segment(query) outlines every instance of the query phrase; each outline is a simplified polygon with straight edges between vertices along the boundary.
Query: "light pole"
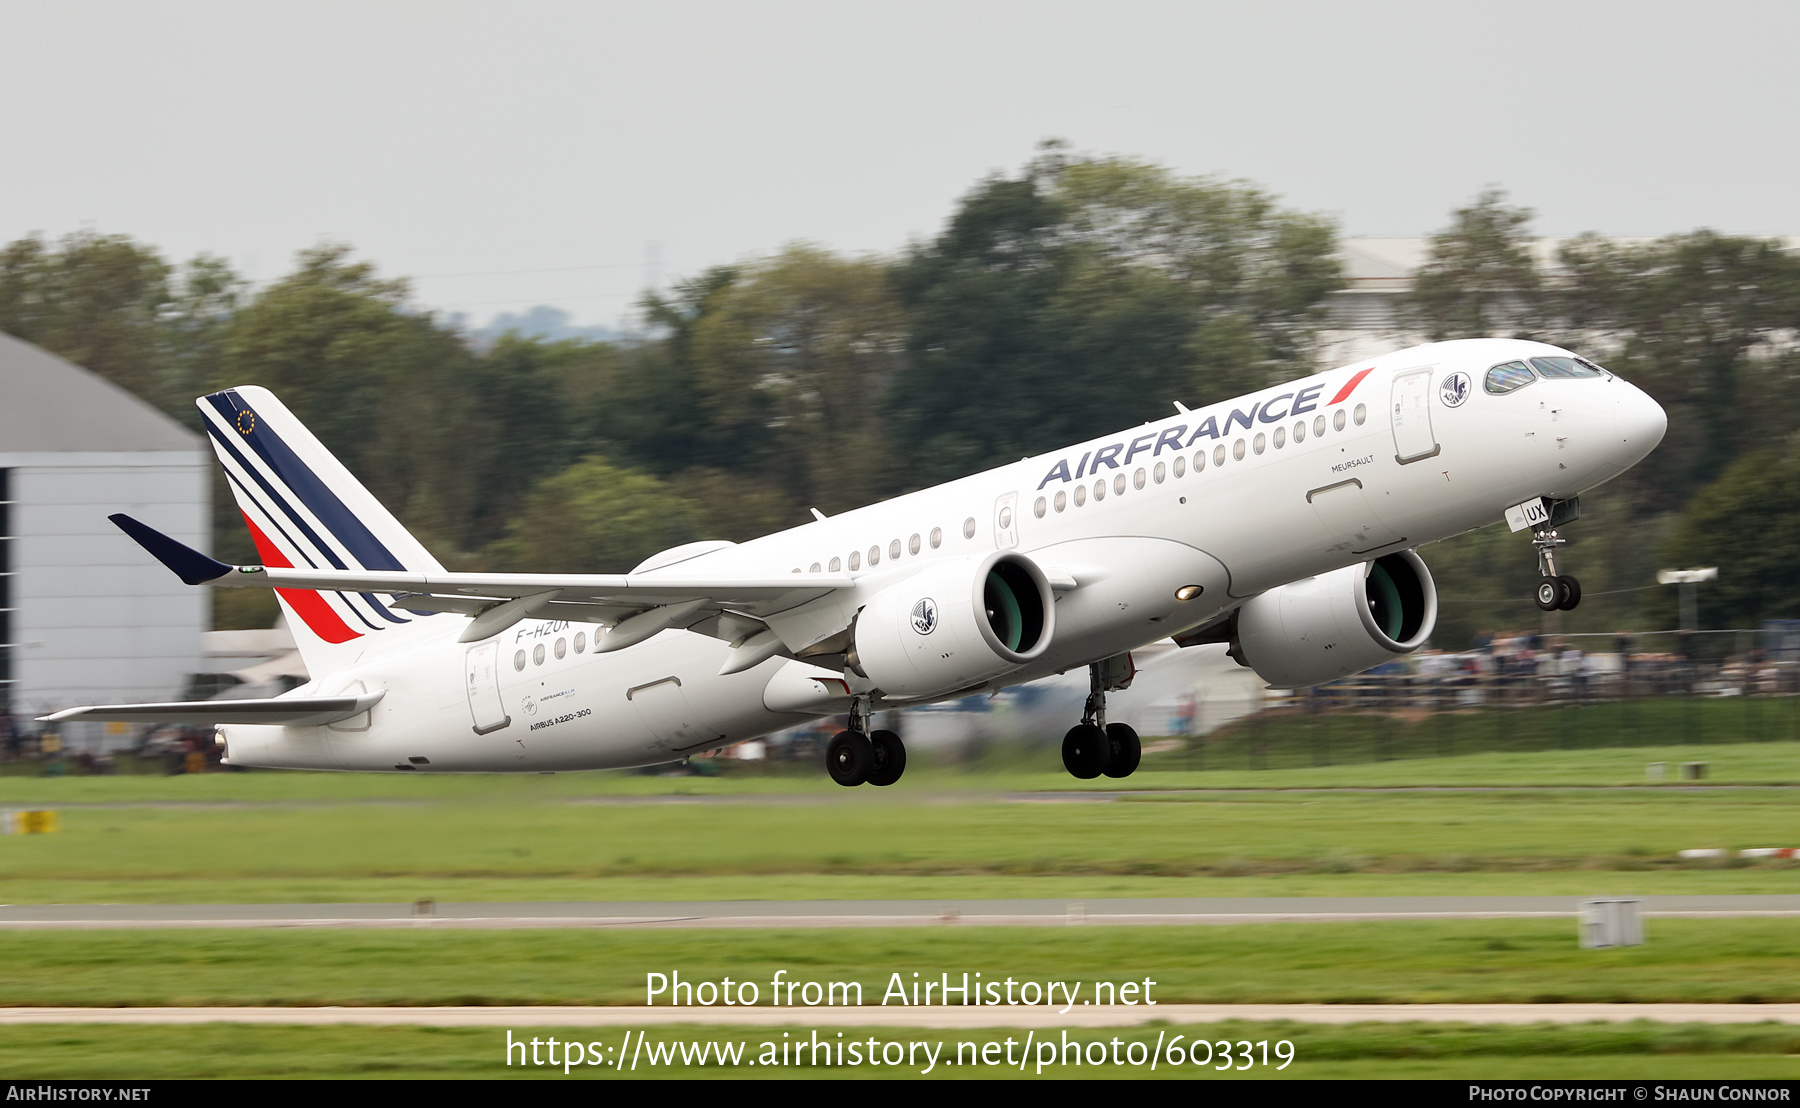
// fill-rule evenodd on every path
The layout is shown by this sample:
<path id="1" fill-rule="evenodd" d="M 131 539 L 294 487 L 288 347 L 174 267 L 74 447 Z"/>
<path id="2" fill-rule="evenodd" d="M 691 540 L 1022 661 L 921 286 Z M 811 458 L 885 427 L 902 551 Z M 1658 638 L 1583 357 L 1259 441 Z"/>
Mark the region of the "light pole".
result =
<path id="1" fill-rule="evenodd" d="M 1695 630 L 1697 622 L 1697 585 L 1701 582 L 1718 580 L 1717 566 L 1696 569 L 1659 571 L 1657 578 L 1659 584 L 1679 584 L 1681 588 L 1679 603 L 1681 628 L 1685 631 Z"/>

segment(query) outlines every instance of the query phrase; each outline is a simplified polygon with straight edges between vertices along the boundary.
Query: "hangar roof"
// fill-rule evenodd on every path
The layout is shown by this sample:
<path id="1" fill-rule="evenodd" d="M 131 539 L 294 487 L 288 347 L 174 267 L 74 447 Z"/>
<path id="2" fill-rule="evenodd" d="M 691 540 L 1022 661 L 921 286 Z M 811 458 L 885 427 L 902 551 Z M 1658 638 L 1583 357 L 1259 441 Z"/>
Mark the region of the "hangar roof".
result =
<path id="1" fill-rule="evenodd" d="M 200 437 L 146 402 L 99 375 L 12 336 L 0 332 L 0 453 L 76 452 L 193 451 L 204 449 Z"/>

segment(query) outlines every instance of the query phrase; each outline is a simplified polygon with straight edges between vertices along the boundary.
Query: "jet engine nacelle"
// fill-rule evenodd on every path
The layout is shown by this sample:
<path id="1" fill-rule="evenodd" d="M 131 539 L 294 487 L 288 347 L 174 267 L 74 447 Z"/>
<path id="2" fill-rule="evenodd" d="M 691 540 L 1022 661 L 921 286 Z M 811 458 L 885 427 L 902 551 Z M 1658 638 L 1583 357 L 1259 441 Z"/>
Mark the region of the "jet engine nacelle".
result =
<path id="1" fill-rule="evenodd" d="M 851 664 L 889 698 L 928 698 L 968 689 L 1034 660 L 1047 649 L 1054 631 L 1053 595 L 1045 574 L 1031 559 L 1014 552 L 1000 551 L 982 556 L 947 561 L 924 570 L 882 591 L 862 610 L 856 622 Z"/>
<path id="2" fill-rule="evenodd" d="M 1404 551 L 1276 588 L 1251 599 L 1238 612 L 1232 654 L 1275 688 L 1296 688 L 1316 685 L 1371 668 L 1422 646 L 1434 629 L 1438 606 L 1435 585 L 1422 559 L 1414 551 Z"/>

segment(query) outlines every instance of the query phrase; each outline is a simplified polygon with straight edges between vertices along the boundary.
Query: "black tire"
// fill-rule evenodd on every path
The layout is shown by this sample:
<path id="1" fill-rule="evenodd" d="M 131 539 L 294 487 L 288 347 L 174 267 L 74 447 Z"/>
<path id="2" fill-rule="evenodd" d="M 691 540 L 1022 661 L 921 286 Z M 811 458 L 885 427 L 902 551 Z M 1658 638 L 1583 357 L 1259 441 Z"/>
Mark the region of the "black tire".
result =
<path id="1" fill-rule="evenodd" d="M 1109 723 L 1105 729 L 1110 755 L 1108 763 L 1103 772 L 1107 777 L 1122 778 L 1130 776 L 1141 762 L 1141 742 L 1133 727 L 1120 723 Z"/>
<path id="2" fill-rule="evenodd" d="M 1072 776 L 1085 780 L 1096 778 L 1106 770 L 1110 757 L 1110 743 L 1099 727 L 1091 724 L 1080 724 L 1070 730 L 1063 741 L 1062 752 L 1065 767 Z"/>
<path id="3" fill-rule="evenodd" d="M 874 756 L 874 765 L 867 777 L 867 783 L 876 786 L 888 786 L 898 781 L 903 774 L 906 764 L 906 750 L 899 736 L 890 730 L 876 730 L 868 736 Z"/>
<path id="4" fill-rule="evenodd" d="M 1539 608 L 1544 611 L 1558 610 L 1561 605 L 1564 591 L 1558 577 L 1545 576 L 1540 579 L 1535 588 L 1534 600 Z"/>
<path id="5" fill-rule="evenodd" d="M 1577 579 L 1573 576 L 1563 575 L 1556 578 L 1561 587 L 1563 598 L 1560 604 L 1560 610 L 1574 610 L 1578 605 L 1581 598 L 1581 588 Z"/>
<path id="6" fill-rule="evenodd" d="M 872 745 L 868 737 L 859 732 L 845 730 L 838 733 L 829 743 L 826 750 L 826 766 L 829 774 L 834 781 L 843 786 L 852 787 L 864 784 L 874 766 L 875 758 Z"/>

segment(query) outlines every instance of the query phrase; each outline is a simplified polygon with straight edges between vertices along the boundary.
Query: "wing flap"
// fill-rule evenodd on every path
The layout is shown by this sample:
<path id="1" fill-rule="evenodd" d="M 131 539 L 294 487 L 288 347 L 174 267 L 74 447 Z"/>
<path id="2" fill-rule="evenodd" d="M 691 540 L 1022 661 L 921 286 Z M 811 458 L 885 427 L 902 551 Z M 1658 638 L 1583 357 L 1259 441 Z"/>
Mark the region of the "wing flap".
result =
<path id="1" fill-rule="evenodd" d="M 328 724 L 352 717 L 368 710 L 384 697 L 385 689 L 359 695 L 295 697 L 86 706 L 66 709 L 40 718 L 41 722 L 89 721 L 155 724 L 259 724 L 300 726 Z"/>

